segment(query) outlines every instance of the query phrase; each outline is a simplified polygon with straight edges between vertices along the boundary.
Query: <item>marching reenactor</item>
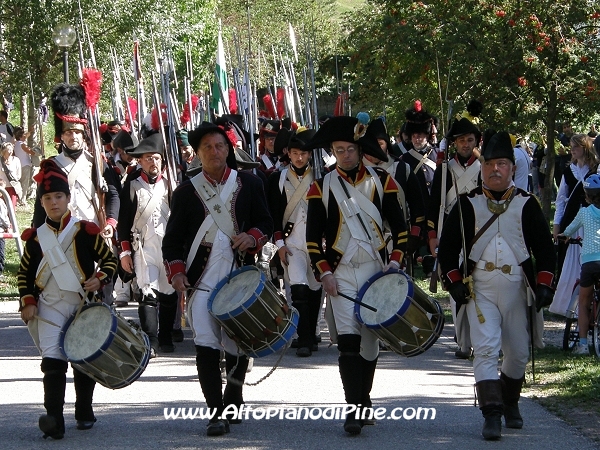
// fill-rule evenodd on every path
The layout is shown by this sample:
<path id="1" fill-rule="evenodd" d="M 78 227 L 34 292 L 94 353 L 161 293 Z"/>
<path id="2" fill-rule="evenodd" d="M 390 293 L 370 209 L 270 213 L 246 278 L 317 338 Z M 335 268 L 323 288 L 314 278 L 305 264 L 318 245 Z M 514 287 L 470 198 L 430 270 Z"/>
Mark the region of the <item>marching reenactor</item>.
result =
<path id="1" fill-rule="evenodd" d="M 328 120 L 303 149 L 330 148 L 337 160 L 336 169 L 313 183 L 307 195 L 308 205 L 306 240 L 313 270 L 328 295 L 328 306 L 332 309 L 334 320 L 329 329 L 335 331 L 339 353 L 339 368 L 347 404 L 357 405 L 357 412 L 346 415 L 344 430 L 351 434 L 359 434 L 363 425 L 362 416 L 368 415 L 371 404 L 370 394 L 379 352 L 378 338 L 358 321 L 354 313 L 355 304 L 340 295 L 356 298 L 359 290 L 369 278 L 382 270 L 399 269 L 406 247 L 407 237 L 406 226 L 398 200 L 398 188 L 390 175 L 381 168 L 367 167 L 361 161 L 364 153 L 386 162 L 388 157 L 380 148 L 375 138 L 366 133 L 366 125 L 352 117 L 340 116 Z M 387 220 L 391 228 L 393 244 L 393 249 L 386 263 L 383 220 Z M 325 237 L 325 251 L 322 245 Z"/>
<path id="2" fill-rule="evenodd" d="M 322 299 L 321 285 L 316 280 L 312 271 L 306 244 L 306 229 L 307 211 L 306 194 L 314 179 L 314 172 L 310 164 L 310 151 L 302 149 L 316 132 L 302 127 L 294 132 L 282 127 L 277 136 L 275 147 L 279 147 L 276 142 L 281 141 L 287 149 L 290 162 L 289 166 L 281 171 L 275 172 L 269 177 L 267 192 L 269 206 L 274 222 L 274 239 L 278 249 L 279 258 L 284 270 L 284 280 L 290 288 L 292 304 L 299 312 L 297 349 L 296 354 L 301 357 L 311 356 L 313 350 L 318 350 L 315 334 L 315 330 L 321 309 Z"/>
<path id="3" fill-rule="evenodd" d="M 134 133 L 122 128 L 113 139 L 111 143 L 114 153 L 112 164 L 115 171 L 120 178 L 121 186 L 125 183 L 128 175 L 135 171 L 138 167 L 136 158 L 129 153 L 132 152 L 136 149 L 140 142 Z"/>
<path id="4" fill-rule="evenodd" d="M 63 439 L 65 431 L 65 423 L 63 413 L 66 385 L 67 360 L 60 349 L 60 338 L 63 326 L 83 301 L 82 296 L 86 293 L 100 290 L 101 286 L 110 281 L 116 269 L 117 261 L 102 236 L 100 228 L 94 223 L 78 219 L 69 211 L 70 193 L 68 178 L 52 159 L 41 162 L 41 170 L 36 176 L 40 201 L 46 215 L 44 223 L 36 228 L 31 228 L 23 232 L 22 239 L 26 242 L 24 253 L 18 273 L 21 318 L 26 322 L 32 337 L 42 356 L 41 368 L 43 376 L 45 414 L 39 418 L 39 427 L 46 438 Z M 78 430 L 89 430 L 96 421 L 92 407 L 92 403 L 95 381 L 74 366 L 73 377 L 76 396 L 75 407 L 75 416 Z M 67 264 L 51 265 L 46 258 L 46 254 L 53 254 L 58 261 L 60 253 Z"/>
<path id="5" fill-rule="evenodd" d="M 435 171 L 431 190 L 431 194 L 427 216 L 427 223 L 429 243 L 429 248 L 433 257 L 437 257 L 439 237 L 444 221 L 457 200 L 457 195 L 465 194 L 470 192 L 481 185 L 479 153 L 477 148 L 481 139 L 481 132 L 468 118 L 462 118 L 455 121 L 447 134 L 446 139 L 449 145 L 454 144 L 456 150 L 453 158 L 440 164 Z M 463 308 L 457 307 L 456 302 L 451 302 L 451 306 L 457 342 L 459 350 L 455 352 L 455 357 L 465 359 L 471 356 L 471 346 L 469 324 Z"/>
<path id="6" fill-rule="evenodd" d="M 455 302 L 466 309 L 470 326 L 470 334 L 474 352 L 474 372 L 480 408 L 485 419 L 482 434 L 487 441 L 501 438 L 501 418 L 503 414 L 507 428 L 522 428 L 523 422 L 518 406 L 519 399 L 529 355 L 529 344 L 536 336 L 529 336 L 528 320 L 535 320 L 535 314 L 531 309 L 534 303 L 538 311 L 552 302 L 553 292 L 552 285 L 556 260 L 549 228 L 537 199 L 533 196 L 515 187 L 512 177 L 515 171 L 514 152 L 509 133 L 499 132 L 483 139 L 482 185 L 458 199 L 443 227 L 438 255 L 443 281 Z M 500 349 L 503 353 L 500 377 L 497 370 Z"/>
<path id="7" fill-rule="evenodd" d="M 269 213 L 262 183 L 258 178 L 247 172 L 238 172 L 233 147 L 224 130 L 216 125 L 206 123 L 189 133 L 188 138 L 202 163 L 202 172 L 190 180 L 184 182 L 173 192 L 172 209 L 162 246 L 163 256 L 169 281 L 178 292 L 191 292 L 188 301 L 188 315 L 193 332 L 196 349 L 196 362 L 200 384 L 208 407 L 216 410 L 216 415 L 209 422 L 206 435 L 217 436 L 229 432 L 229 422 L 220 416 L 227 404 L 239 406 L 243 403 L 242 387 L 248 365 L 248 357 L 242 354 L 235 342 L 225 334 L 222 327 L 208 311 L 208 299 L 218 282 L 230 274 L 238 259 L 235 254 L 245 252 L 254 256 L 267 241 L 272 233 L 273 223 Z M 222 349 L 225 353 L 227 372 L 234 381 L 228 381 L 223 393 L 222 386 L 220 364 Z"/>
<path id="8" fill-rule="evenodd" d="M 276 136 L 281 128 L 281 121 L 268 119 L 263 121 L 262 125 L 259 132 L 259 154 L 260 152 L 259 162 L 261 163 L 260 170 L 264 172 L 267 177 L 275 171 L 280 169 L 281 165 L 278 155 L 276 155 L 274 145 Z"/>
<path id="9" fill-rule="evenodd" d="M 161 134 L 154 134 L 142 140 L 135 150 L 129 154 L 136 157 L 141 168 L 125 183 L 121 192 L 121 208 L 119 216 L 118 234 L 121 250 L 119 255 L 121 266 L 126 273 L 131 274 L 135 273 L 137 283 L 142 295 L 138 309 L 140 322 L 143 330 L 149 336 L 154 355 L 157 348 L 166 353 L 173 352 L 172 331 L 176 313 L 178 295 L 168 281 L 162 260 L 161 245 L 170 213 L 167 182 L 163 173 L 164 148 Z"/>

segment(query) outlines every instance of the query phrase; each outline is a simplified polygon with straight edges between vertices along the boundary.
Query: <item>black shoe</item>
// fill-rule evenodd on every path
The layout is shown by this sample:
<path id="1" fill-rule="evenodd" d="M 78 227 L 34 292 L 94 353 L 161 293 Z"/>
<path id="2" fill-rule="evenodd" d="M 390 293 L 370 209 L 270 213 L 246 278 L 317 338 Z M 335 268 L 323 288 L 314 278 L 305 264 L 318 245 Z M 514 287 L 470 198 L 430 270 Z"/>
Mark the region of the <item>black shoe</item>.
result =
<path id="1" fill-rule="evenodd" d="M 45 439 L 49 437 L 56 440 L 62 439 L 64 436 L 64 428 L 59 424 L 57 420 L 54 416 L 46 415 L 42 415 L 39 419 L 39 426 L 40 430 L 44 433 L 43 438 Z"/>
<path id="2" fill-rule="evenodd" d="M 118 300 L 114 302 L 115 307 L 126 307 L 128 306 L 128 302 L 123 300 Z"/>
<path id="3" fill-rule="evenodd" d="M 312 352 L 310 348 L 306 347 L 300 347 L 302 348 L 298 348 L 296 352 L 296 355 L 300 357 L 308 357 L 312 355 Z"/>
<path id="4" fill-rule="evenodd" d="M 321 335 L 315 335 L 315 342 L 317 343 L 321 343 L 322 341 Z"/>
<path id="5" fill-rule="evenodd" d="M 455 357 L 459 359 L 468 359 L 471 357 L 472 353 L 472 351 L 464 352 L 466 351 L 459 350 L 455 352 Z"/>
<path id="6" fill-rule="evenodd" d="M 184 335 L 183 330 L 179 329 L 174 329 L 171 334 L 173 342 L 182 342 L 184 339 Z"/>
<path id="7" fill-rule="evenodd" d="M 497 440 L 501 438 L 501 414 L 493 414 L 486 417 L 482 431 L 482 435 L 485 440 Z"/>
<path id="8" fill-rule="evenodd" d="M 315 342 L 312 346 L 312 351 L 314 352 L 318 351 L 318 344 L 316 343 Z"/>
<path id="9" fill-rule="evenodd" d="M 227 420 L 222 419 L 209 422 L 207 426 L 207 436 L 220 436 L 230 432 L 229 424 Z"/>
<path id="10" fill-rule="evenodd" d="M 164 344 L 159 346 L 159 350 L 163 353 L 173 353 L 175 349 L 175 346 L 171 344 Z"/>
<path id="11" fill-rule="evenodd" d="M 519 410 L 518 404 L 510 405 L 505 404 L 504 409 L 505 425 L 507 428 L 520 429 L 523 427 L 523 420 Z"/>
<path id="12" fill-rule="evenodd" d="M 94 424 L 97 420 L 95 417 L 93 420 L 89 421 L 77 420 L 77 425 L 76 425 L 78 430 L 88 430 L 92 428 Z"/>
<path id="13" fill-rule="evenodd" d="M 293 340 L 292 338 L 292 342 L 290 346 L 292 348 L 298 348 L 298 341 L 295 337 Z"/>
<path id="14" fill-rule="evenodd" d="M 352 435 L 357 435 L 361 433 L 362 423 L 360 419 L 356 419 L 354 413 L 351 413 L 346 416 L 346 419 L 344 425 L 344 431 Z"/>

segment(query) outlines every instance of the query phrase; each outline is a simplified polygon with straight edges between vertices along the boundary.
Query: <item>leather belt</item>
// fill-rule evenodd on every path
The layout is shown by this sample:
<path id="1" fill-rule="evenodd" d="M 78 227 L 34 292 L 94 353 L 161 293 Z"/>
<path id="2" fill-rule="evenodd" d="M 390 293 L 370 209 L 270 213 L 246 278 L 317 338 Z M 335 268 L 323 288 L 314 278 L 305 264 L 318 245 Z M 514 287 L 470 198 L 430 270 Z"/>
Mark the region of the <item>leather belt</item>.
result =
<path id="1" fill-rule="evenodd" d="M 499 270 L 505 274 L 516 274 L 519 266 L 513 266 L 506 264 L 501 266 L 497 266 L 492 262 L 481 260 L 476 263 L 475 267 L 486 271 L 491 272 L 495 270 Z"/>

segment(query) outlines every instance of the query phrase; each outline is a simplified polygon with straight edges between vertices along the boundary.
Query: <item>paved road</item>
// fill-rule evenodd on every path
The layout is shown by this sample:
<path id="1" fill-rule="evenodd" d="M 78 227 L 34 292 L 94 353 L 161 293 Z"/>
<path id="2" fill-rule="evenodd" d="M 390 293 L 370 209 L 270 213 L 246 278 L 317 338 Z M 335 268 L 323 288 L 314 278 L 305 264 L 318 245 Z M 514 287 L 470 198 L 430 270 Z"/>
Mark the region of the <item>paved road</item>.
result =
<path id="1" fill-rule="evenodd" d="M 36 421 L 44 409 L 39 356 L 24 326 L 15 312 L 16 302 L 0 304 L 0 448 L 7 449 L 54 448 L 69 449 L 175 448 L 252 449 L 396 449 L 400 448 L 421 449 L 441 448 L 445 450 L 490 448 L 503 449 L 585 449 L 598 448 L 595 444 L 529 399 L 522 399 L 521 408 L 525 423 L 523 430 L 503 430 L 503 439 L 498 442 L 486 442 L 480 436 L 482 418 L 479 410 L 473 406 L 473 375 L 471 362 L 454 359 L 453 326 L 447 326 L 441 339 L 425 354 L 407 359 L 388 352 L 381 353 L 372 396 L 375 407 L 386 407 L 389 414 L 394 408 L 436 408 L 435 420 L 381 420 L 374 426 L 364 427 L 361 435 L 353 437 L 344 434 L 341 420 L 305 420 L 249 418 L 239 425 L 232 425 L 232 432 L 222 437 L 208 439 L 205 435 L 205 420 L 165 420 L 164 408 L 205 407 L 197 378 L 191 332 L 186 330 L 186 340 L 177 346 L 176 354 L 154 358 L 140 379 L 130 386 L 117 391 L 97 386 L 94 399 L 95 411 L 98 421 L 91 431 L 79 431 L 75 429 L 72 376 L 68 374 L 65 414 L 67 431 L 61 442 L 43 441 Z M 247 407 L 258 408 L 303 406 L 316 407 L 343 406 L 343 393 L 337 367 L 337 350 L 322 343 L 312 358 L 296 358 L 292 349 L 284 356 L 280 368 L 258 386 L 244 388 Z M 256 361 L 247 381 L 256 381 L 267 373 L 277 359 L 274 355 Z M 136 307 L 121 309 L 124 316 L 135 317 Z"/>

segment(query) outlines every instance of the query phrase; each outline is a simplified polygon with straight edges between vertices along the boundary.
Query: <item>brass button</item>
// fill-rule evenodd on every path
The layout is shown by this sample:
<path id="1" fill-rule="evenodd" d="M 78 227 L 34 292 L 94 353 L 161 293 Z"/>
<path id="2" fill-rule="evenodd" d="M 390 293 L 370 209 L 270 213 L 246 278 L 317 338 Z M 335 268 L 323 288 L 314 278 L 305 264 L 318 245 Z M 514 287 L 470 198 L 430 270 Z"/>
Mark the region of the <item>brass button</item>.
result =
<path id="1" fill-rule="evenodd" d="M 495 268 L 495 264 L 492 262 L 486 262 L 485 265 L 485 270 L 490 272 L 494 270 Z"/>
<path id="2" fill-rule="evenodd" d="M 511 270 L 511 266 L 506 264 L 501 267 L 501 269 L 502 273 L 506 274 L 510 274 Z"/>

